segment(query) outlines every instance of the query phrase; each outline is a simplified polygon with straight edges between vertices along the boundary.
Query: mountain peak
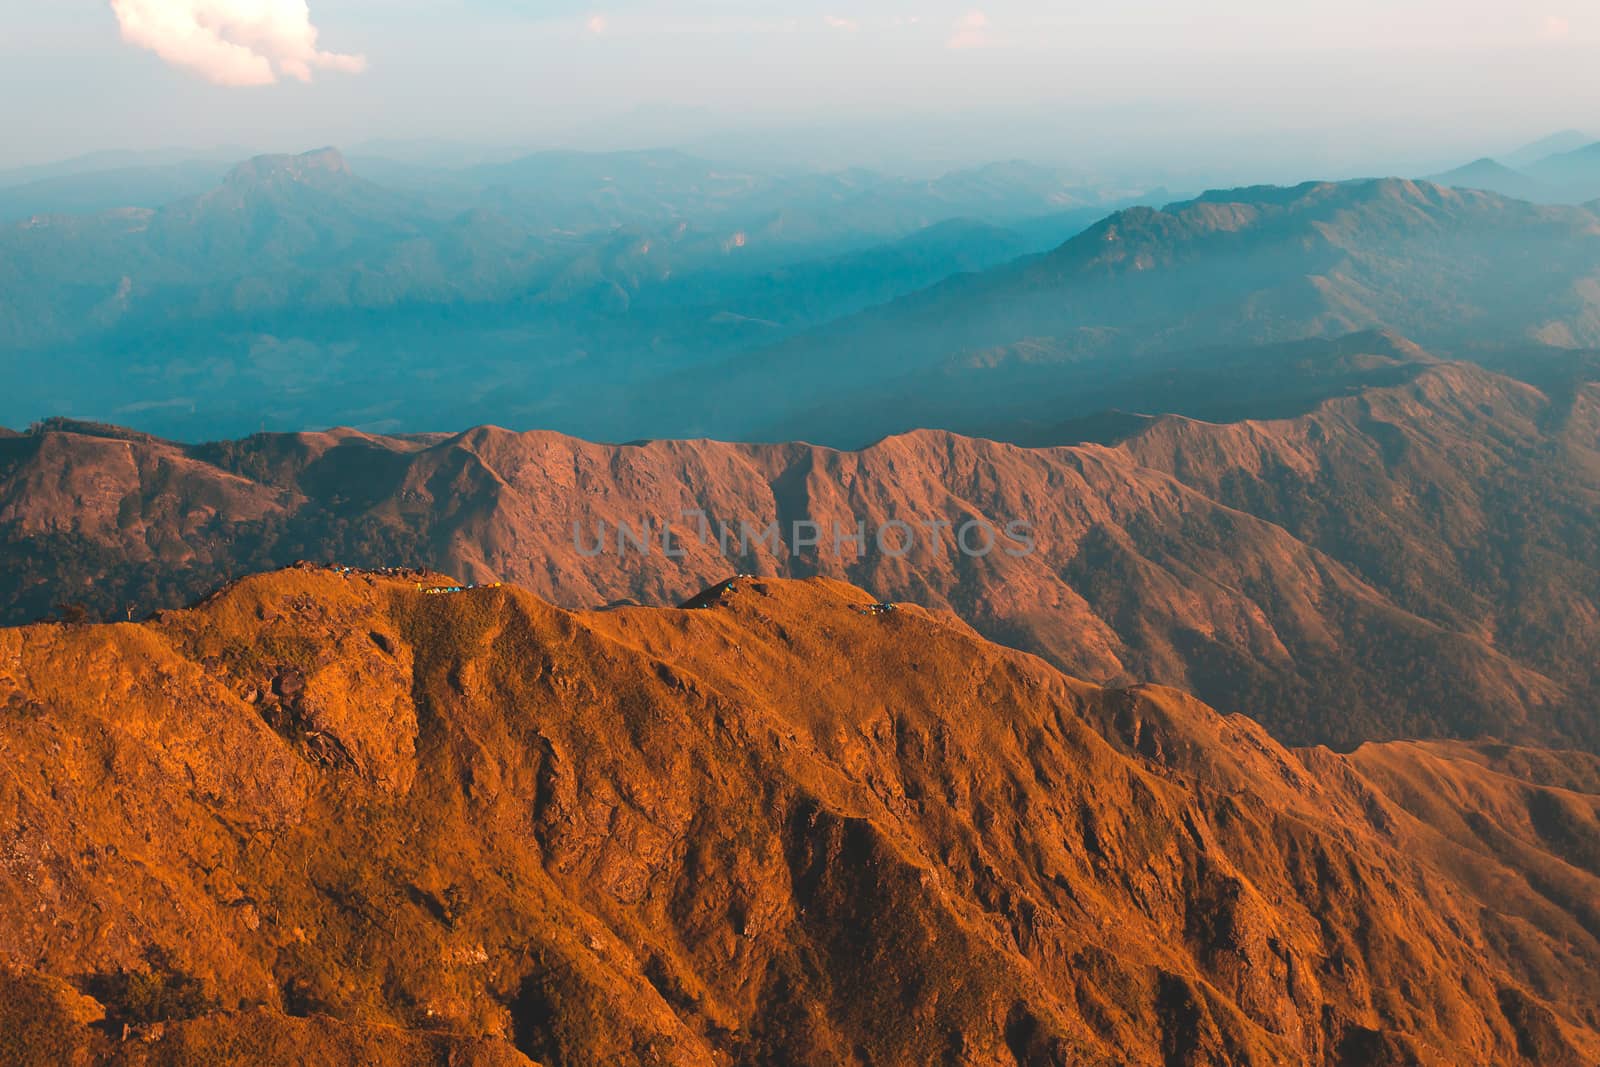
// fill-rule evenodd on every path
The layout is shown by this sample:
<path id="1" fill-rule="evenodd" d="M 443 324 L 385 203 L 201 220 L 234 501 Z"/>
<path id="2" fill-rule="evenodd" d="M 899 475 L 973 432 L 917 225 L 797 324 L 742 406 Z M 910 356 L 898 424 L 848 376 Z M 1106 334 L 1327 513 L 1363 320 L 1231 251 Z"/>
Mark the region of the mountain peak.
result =
<path id="1" fill-rule="evenodd" d="M 1427 177 L 1424 181 L 1446 187 L 1484 190 L 1519 199 L 1536 199 L 1540 191 L 1540 183 L 1530 176 L 1489 157 L 1483 157 L 1455 169 Z"/>
<path id="2" fill-rule="evenodd" d="M 252 184 L 275 181 L 310 182 L 334 177 L 348 177 L 351 172 L 341 152 L 332 146 L 300 154 L 278 154 L 257 156 L 236 166 L 226 178 L 229 185 Z"/>
<path id="3" fill-rule="evenodd" d="M 1512 168 L 1508 167 L 1491 157 L 1481 157 L 1455 170 L 1447 173 L 1454 174 L 1481 172 L 1490 172 L 1500 174 L 1513 174 L 1518 173 Z M 1426 180 L 1435 181 L 1431 178 Z"/>

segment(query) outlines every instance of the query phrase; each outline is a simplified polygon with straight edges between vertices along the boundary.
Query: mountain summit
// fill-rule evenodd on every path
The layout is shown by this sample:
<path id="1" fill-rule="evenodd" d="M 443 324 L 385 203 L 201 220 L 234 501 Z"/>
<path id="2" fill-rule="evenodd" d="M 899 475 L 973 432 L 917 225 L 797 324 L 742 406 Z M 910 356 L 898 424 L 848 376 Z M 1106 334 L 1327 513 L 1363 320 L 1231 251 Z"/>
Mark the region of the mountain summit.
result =
<path id="1" fill-rule="evenodd" d="M 254 183 L 277 182 L 310 182 L 325 181 L 335 177 L 349 177 L 351 171 L 342 153 L 332 146 L 300 154 L 260 155 L 237 165 L 227 176 L 226 184 L 233 186 Z"/>

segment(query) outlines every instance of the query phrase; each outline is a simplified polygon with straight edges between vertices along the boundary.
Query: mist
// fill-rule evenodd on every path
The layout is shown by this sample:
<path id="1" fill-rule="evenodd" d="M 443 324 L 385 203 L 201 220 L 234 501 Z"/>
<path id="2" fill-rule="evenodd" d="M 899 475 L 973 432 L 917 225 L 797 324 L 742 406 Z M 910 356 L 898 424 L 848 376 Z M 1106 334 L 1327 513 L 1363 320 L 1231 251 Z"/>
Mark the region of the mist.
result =
<path id="1" fill-rule="evenodd" d="M 633 148 L 673 145 L 752 163 L 813 168 L 864 165 L 919 173 L 995 159 L 1016 158 L 1195 183 L 1419 172 L 1514 148 L 1554 130 L 1584 124 L 1600 104 L 1600 78 L 1591 62 L 1600 16 L 1572 4 L 1349 3 L 1337 10 L 1240 0 L 1194 5 L 1162 0 L 1075 8 L 1017 2 L 871 5 L 653 3 L 516 5 L 466 0 L 441 5 L 343 0 L 280 3 L 64 0 L 32 7 L 0 32 L 0 94 L 31 102 L 0 150 L 0 166 L 15 167 L 94 151 L 241 145 L 255 151 L 297 151 L 323 144 L 404 146 Z"/>

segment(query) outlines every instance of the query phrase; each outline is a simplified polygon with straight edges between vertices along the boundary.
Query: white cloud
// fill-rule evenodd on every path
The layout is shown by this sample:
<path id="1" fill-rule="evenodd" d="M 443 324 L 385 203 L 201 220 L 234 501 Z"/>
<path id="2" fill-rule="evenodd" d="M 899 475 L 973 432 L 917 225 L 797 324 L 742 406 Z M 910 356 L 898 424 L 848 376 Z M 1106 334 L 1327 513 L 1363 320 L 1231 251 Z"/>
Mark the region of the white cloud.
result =
<path id="1" fill-rule="evenodd" d="M 856 32 L 859 28 L 859 24 L 856 20 L 829 14 L 824 16 L 823 21 L 829 28 L 845 32 Z"/>
<path id="2" fill-rule="evenodd" d="M 950 49 L 965 49 L 986 47 L 989 43 L 989 32 L 990 23 L 986 14 L 980 10 L 972 10 L 957 20 L 952 34 L 947 43 Z"/>
<path id="3" fill-rule="evenodd" d="M 600 35 L 606 33 L 609 27 L 608 21 L 605 15 L 601 14 L 594 14 L 587 21 L 585 25 L 589 32 L 596 35 Z"/>
<path id="4" fill-rule="evenodd" d="M 310 82 L 314 69 L 356 73 L 365 69 L 365 58 L 317 49 L 318 30 L 312 25 L 306 0 L 110 0 L 126 42 L 153 52 L 172 65 L 188 69 L 215 83 L 230 86 L 257 86 L 274 84 L 283 77 Z"/>

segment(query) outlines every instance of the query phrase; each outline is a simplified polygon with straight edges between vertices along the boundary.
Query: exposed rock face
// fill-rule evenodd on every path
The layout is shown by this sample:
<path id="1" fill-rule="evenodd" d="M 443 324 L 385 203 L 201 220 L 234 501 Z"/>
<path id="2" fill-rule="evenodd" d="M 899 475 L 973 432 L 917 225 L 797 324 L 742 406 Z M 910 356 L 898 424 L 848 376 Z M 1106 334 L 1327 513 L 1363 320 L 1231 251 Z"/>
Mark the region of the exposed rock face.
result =
<path id="1" fill-rule="evenodd" d="M 350 176 L 350 168 L 339 150 L 329 147 L 296 155 L 271 155 L 259 156 L 239 164 L 227 176 L 226 183 L 231 186 L 247 186 L 270 181 L 303 181 L 325 179 L 330 176 Z"/>
<path id="2" fill-rule="evenodd" d="M 614 446 L 485 428 L 445 437 L 385 438 L 344 431 L 258 438 L 193 448 L 98 429 L 0 440 L 0 602 L 15 620 L 81 600 L 111 619 L 188 601 L 231 575 L 308 558 L 372 565 L 414 561 L 479 581 L 512 580 L 563 606 L 677 603 L 732 570 L 848 579 L 887 597 L 958 613 L 987 637 L 1041 654 L 1070 673 L 1110 685 L 1149 679 L 1187 689 L 1218 706 L 1258 713 L 1281 739 L 1351 746 L 1367 739 L 1447 735 L 1600 746 L 1593 710 L 1600 656 L 1600 395 L 1587 379 L 1537 389 L 1471 366 L 1423 361 L 1410 381 L 1327 402 L 1300 418 L 1218 425 L 1177 418 L 1146 419 L 1120 444 L 1028 449 L 922 430 L 852 453 L 804 445 L 737 445 L 700 441 Z M 1014 519 L 1031 523 L 1032 553 L 1005 537 L 982 559 L 962 555 L 956 540 L 962 524 L 980 520 L 1003 532 Z M 872 536 L 898 520 L 916 529 L 916 550 L 898 559 Z M 795 523 L 816 523 L 818 547 L 797 546 Z M 621 542 L 652 522 L 649 554 Z M 660 541 L 660 523 L 674 523 L 673 556 Z M 864 546 L 849 543 L 861 522 L 869 530 Z"/>
<path id="3" fill-rule="evenodd" d="M 0 1052 L 15 1062 L 211 1063 L 250 1051 L 254 1062 L 884 1064 L 1592 1063 L 1599 1054 L 1600 763 L 1588 755 L 1462 744 L 1371 744 L 1350 755 L 1282 749 L 1256 724 L 1162 687 L 1102 690 L 979 638 L 954 617 L 911 606 L 871 615 L 866 592 L 834 581 L 737 580 L 693 610 L 630 608 L 572 615 L 513 587 L 424 596 L 415 578 L 301 569 L 246 580 L 197 607 L 143 625 L 30 627 L 0 632 Z"/>

